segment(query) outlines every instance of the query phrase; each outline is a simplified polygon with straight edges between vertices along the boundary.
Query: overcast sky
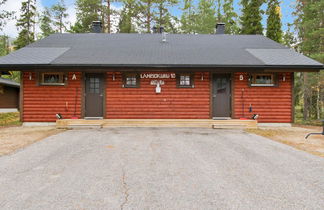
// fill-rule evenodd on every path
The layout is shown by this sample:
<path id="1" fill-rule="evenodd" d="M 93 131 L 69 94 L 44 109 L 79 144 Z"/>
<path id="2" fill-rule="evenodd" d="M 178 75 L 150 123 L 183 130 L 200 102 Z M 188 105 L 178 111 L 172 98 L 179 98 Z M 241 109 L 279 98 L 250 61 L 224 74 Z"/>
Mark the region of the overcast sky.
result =
<path id="1" fill-rule="evenodd" d="M 283 15 L 283 25 L 284 31 L 286 28 L 286 24 L 292 22 L 293 18 L 291 14 L 293 10 L 292 7 L 294 5 L 295 1 L 291 0 L 282 0 L 281 7 Z M 16 11 L 16 15 L 18 19 L 20 12 L 21 2 L 24 0 L 8 0 L 7 3 L 0 8 L 1 10 Z M 75 0 L 65 0 L 65 3 L 68 9 L 68 12 L 69 16 L 67 20 L 71 23 L 73 24 L 74 23 L 76 19 L 75 10 Z M 16 37 L 18 33 L 15 25 L 17 21 L 11 20 L 13 21 L 8 21 L 8 22 L 1 34 L 5 34 L 11 37 Z M 37 7 L 39 11 L 43 10 L 45 6 L 46 7 L 49 7 L 58 1 L 59 0 L 37 0 Z M 182 11 L 178 8 L 172 8 L 172 13 L 176 15 L 176 16 L 180 16 Z M 235 4 L 235 9 L 237 13 L 240 13 L 240 8 L 238 4 L 239 0 L 234 0 Z M 115 7 L 121 7 L 121 3 L 113 3 L 114 8 Z M 265 24 L 265 19 L 264 17 L 263 24 Z M 199 0 L 195 0 L 196 3 Z"/>

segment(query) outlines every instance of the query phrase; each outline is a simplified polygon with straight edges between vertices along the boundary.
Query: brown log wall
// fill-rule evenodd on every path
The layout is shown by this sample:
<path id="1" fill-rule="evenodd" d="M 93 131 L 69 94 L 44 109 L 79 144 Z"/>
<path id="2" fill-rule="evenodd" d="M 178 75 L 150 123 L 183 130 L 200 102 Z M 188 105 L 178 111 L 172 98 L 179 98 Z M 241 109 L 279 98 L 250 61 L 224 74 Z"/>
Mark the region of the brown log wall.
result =
<path id="1" fill-rule="evenodd" d="M 140 79 L 140 88 L 122 88 L 122 76 L 119 72 L 115 74 L 115 80 L 113 80 L 113 73 L 107 73 L 106 106 L 106 118 L 119 119 L 125 118 L 140 119 L 182 119 L 206 119 L 210 118 L 210 81 L 208 72 L 197 72 L 194 76 L 194 88 L 176 88 L 176 79 L 163 79 L 166 85 L 162 85 L 162 92 L 159 94 L 155 93 L 155 86 L 150 84 L 151 79 Z M 164 72 L 150 72 L 153 73 L 166 73 Z M 151 73 L 149 72 L 140 72 L 143 73 Z M 203 73 L 203 80 L 201 79 Z"/>
<path id="2" fill-rule="evenodd" d="M 63 86 L 42 86 L 38 85 L 37 76 L 35 72 L 31 73 L 32 75 L 32 80 L 29 80 L 29 72 L 25 72 L 23 76 L 23 119 L 24 122 L 52 122 L 56 120 L 55 113 L 60 113 L 65 118 L 71 118 L 75 115 L 80 118 L 81 116 L 81 73 L 77 72 L 71 72 L 68 75 L 68 81 L 67 85 Z M 75 73 L 76 75 L 76 80 L 72 80 L 72 75 Z M 75 111 L 75 101 L 77 102 Z"/>
<path id="3" fill-rule="evenodd" d="M 210 73 L 206 72 L 196 72 L 194 76 L 194 88 L 176 88 L 176 79 L 163 79 L 165 83 L 160 94 L 155 93 L 155 86 L 150 84 L 151 79 L 140 79 L 140 88 L 122 88 L 122 75 L 118 72 L 108 72 L 106 75 L 106 99 L 105 118 L 110 119 L 202 119 L 209 119 L 211 116 L 210 92 L 211 88 Z M 66 118 L 72 118 L 75 114 L 78 118 L 82 117 L 81 109 L 82 91 L 82 73 L 78 72 L 69 72 L 68 77 L 68 84 L 65 86 L 39 86 L 37 80 L 37 73 L 32 73 L 32 80 L 29 80 L 29 72 L 24 72 L 23 77 L 23 121 L 28 122 L 52 122 L 56 120 L 55 114 L 60 113 Z M 250 87 L 247 80 L 248 74 L 246 73 L 234 73 L 233 96 L 233 118 L 249 117 L 255 113 L 260 115 L 259 122 L 276 122 L 287 123 L 292 122 L 292 73 L 285 73 L 286 80 L 282 81 L 283 72 L 278 74 L 279 82 L 278 87 Z M 249 114 L 249 109 L 250 103 L 253 108 L 253 112 Z M 238 80 L 241 74 L 244 76 L 245 80 Z M 73 73 L 77 76 L 77 80 L 72 80 Z M 242 109 L 242 103 L 244 103 L 244 115 Z M 77 99 L 76 110 L 75 109 L 75 99 Z M 244 94 L 242 99 L 242 89 L 244 89 Z M 166 73 L 164 72 L 150 72 L 153 73 Z M 113 80 L 113 74 L 115 74 L 115 80 Z M 140 72 L 143 73 L 151 73 L 149 72 Z"/>
<path id="4" fill-rule="evenodd" d="M 241 73 L 235 73 L 234 76 L 235 83 L 234 88 L 234 118 L 240 118 L 244 116 L 249 117 L 253 114 L 259 114 L 260 116 L 257 122 L 272 123 L 288 123 L 292 122 L 292 73 L 279 73 L 278 76 L 279 83 L 277 87 L 250 87 L 247 80 L 248 76 L 249 75 L 243 72 Z M 251 103 L 253 112 L 249 114 L 249 107 Z M 244 79 L 239 81 L 239 75 L 243 75 Z M 244 113 L 243 115 L 242 105 L 244 102 Z M 242 97 L 242 89 L 244 89 L 243 98 Z M 285 81 L 283 81 L 283 75 L 285 75 Z"/>

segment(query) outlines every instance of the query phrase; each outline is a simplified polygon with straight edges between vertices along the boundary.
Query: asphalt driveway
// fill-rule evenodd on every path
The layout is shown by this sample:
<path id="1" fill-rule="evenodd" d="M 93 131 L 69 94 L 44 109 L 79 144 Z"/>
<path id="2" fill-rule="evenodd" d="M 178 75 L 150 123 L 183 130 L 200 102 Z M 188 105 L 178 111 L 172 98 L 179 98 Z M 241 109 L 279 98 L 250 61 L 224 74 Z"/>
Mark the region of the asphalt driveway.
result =
<path id="1" fill-rule="evenodd" d="M 0 157 L 0 209 L 164 209 L 324 209 L 324 159 L 267 139 L 240 131 L 182 128 L 119 128 L 117 129 L 87 130 L 73 130 L 58 134 L 30 146 L 11 155 Z"/>

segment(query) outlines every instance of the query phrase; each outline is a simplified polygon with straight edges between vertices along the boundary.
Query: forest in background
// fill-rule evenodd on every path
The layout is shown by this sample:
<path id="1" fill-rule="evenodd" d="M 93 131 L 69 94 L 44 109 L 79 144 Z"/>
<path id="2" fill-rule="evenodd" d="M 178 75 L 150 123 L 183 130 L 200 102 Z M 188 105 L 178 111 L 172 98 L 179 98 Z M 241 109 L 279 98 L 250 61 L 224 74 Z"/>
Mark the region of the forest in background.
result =
<path id="1" fill-rule="evenodd" d="M 14 19 L 19 33 L 12 45 L 7 35 L 0 35 L 0 57 L 13 51 L 19 49 L 35 41 L 46 37 L 53 33 L 84 33 L 91 32 L 91 22 L 99 20 L 103 23 L 103 33 L 152 33 L 152 27 L 164 27 L 165 32 L 172 33 L 201 34 L 214 34 L 216 23 L 226 23 L 226 34 L 261 34 L 273 40 L 295 49 L 295 50 L 324 64 L 324 0 L 299 0 L 295 1 L 293 16 L 294 22 L 288 25 L 287 30 L 283 31 L 282 16 L 291 14 L 282 14 L 279 0 L 239 0 L 240 14 L 236 13 L 234 9 L 234 0 L 108 0 L 76 0 L 75 6 L 76 10 L 76 22 L 72 24 L 65 20 L 69 15 L 64 0 L 60 0 L 52 6 L 41 11 L 36 7 L 36 0 L 24 0 L 20 6 L 21 14 L 19 18 L 15 18 L 15 12 L 2 10 L 1 6 L 5 4 L 8 0 L 0 0 L 0 32 L 5 26 L 7 20 Z M 295 85 L 294 89 L 295 105 L 295 122 L 311 124 L 324 117 L 324 71 L 319 72 L 307 73 L 300 72 L 295 73 Z M 11 72 L 10 78 L 19 81 L 19 72 Z M 112 4 L 117 2 L 123 4 L 120 10 L 113 9 Z M 175 15 L 172 11 L 176 7 L 181 9 L 181 15 Z M 262 17 L 266 15 L 266 24 L 262 24 Z M 35 32 L 38 26 L 41 32 Z"/>

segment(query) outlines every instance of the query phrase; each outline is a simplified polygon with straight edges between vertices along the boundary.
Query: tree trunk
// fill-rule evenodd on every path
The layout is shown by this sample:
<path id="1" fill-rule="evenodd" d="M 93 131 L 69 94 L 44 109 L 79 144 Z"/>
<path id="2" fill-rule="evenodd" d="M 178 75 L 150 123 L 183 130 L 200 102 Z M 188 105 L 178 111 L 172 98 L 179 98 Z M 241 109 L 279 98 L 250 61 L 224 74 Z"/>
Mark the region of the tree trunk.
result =
<path id="1" fill-rule="evenodd" d="M 27 43 L 30 44 L 30 38 L 29 40 L 30 34 L 30 19 L 28 15 L 27 24 L 27 30 L 26 37 L 27 35 L 26 39 L 27 37 Z M 29 14 L 30 5 L 30 1 L 32 0 L 28 0 L 27 5 L 27 14 Z"/>
<path id="2" fill-rule="evenodd" d="M 161 2 L 159 6 L 159 26 L 162 27 L 163 25 L 163 20 L 162 22 L 163 14 L 163 2 Z"/>
<path id="3" fill-rule="evenodd" d="M 110 0 L 107 0 L 107 14 L 108 12 L 107 17 L 107 32 L 110 33 L 111 33 L 111 7 Z"/>
<path id="4" fill-rule="evenodd" d="M 61 15 L 60 17 L 60 22 L 59 29 L 60 33 L 62 33 L 63 23 L 63 19 L 62 21 L 63 17 Z"/>
<path id="5" fill-rule="evenodd" d="M 151 31 L 151 1 L 148 1 L 147 6 L 147 33 L 150 33 Z"/>

